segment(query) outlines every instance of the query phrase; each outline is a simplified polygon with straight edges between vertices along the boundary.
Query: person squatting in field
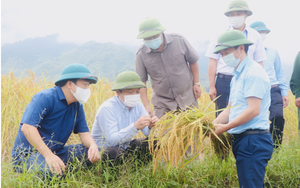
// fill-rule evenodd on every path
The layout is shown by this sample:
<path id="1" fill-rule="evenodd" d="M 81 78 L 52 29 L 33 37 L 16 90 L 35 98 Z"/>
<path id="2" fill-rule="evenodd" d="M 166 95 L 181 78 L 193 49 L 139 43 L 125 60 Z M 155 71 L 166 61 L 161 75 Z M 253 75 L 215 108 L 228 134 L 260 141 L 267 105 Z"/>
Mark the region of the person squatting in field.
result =
<path id="1" fill-rule="evenodd" d="M 22 118 L 12 151 L 12 158 L 14 170 L 18 172 L 29 171 L 35 171 L 43 177 L 52 177 L 58 174 L 63 175 L 68 164 L 78 160 L 84 165 L 88 166 L 100 159 L 100 153 L 96 144 L 90 133 L 88 128 L 82 103 L 86 102 L 90 95 L 89 85 L 97 82 L 98 78 L 92 75 L 86 66 L 79 64 L 71 64 L 64 68 L 59 79 L 55 83 L 55 87 L 41 91 L 33 96 L 32 100 L 27 106 Z M 69 138 L 72 132 L 79 135 L 82 144 L 69 145 L 65 145 Z"/>
<path id="2" fill-rule="evenodd" d="M 124 160 L 131 156 L 143 161 L 149 161 L 151 158 L 147 139 L 133 139 L 134 136 L 138 134 L 140 129 L 145 136 L 149 135 L 151 130 L 159 120 L 156 116 L 150 117 L 140 100 L 140 89 L 145 87 L 138 74 L 132 71 L 124 71 L 117 76 L 114 86 L 112 87 L 112 91 L 116 91 L 116 96 L 113 97 L 102 103 L 97 112 L 91 133 L 97 144 L 101 149 L 104 148 L 103 160 L 112 160 L 114 164 L 120 164 L 124 162 Z"/>

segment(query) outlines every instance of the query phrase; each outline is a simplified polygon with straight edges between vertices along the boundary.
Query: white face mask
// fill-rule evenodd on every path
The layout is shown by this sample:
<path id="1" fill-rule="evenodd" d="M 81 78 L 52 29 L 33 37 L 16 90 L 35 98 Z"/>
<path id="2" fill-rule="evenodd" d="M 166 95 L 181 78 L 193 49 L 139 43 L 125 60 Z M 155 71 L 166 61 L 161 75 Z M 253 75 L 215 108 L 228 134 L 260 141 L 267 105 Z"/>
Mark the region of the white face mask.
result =
<path id="1" fill-rule="evenodd" d="M 236 51 L 227 55 L 223 57 L 222 58 L 225 63 L 230 67 L 235 68 L 238 64 L 240 61 L 240 56 L 239 59 L 236 59 L 234 55 L 234 54 L 237 50 Z"/>
<path id="2" fill-rule="evenodd" d="M 260 33 L 262 40 L 263 41 L 265 41 L 267 34 L 265 33 Z"/>
<path id="3" fill-rule="evenodd" d="M 124 100 L 123 104 L 128 107 L 135 107 L 140 101 L 140 94 L 132 95 L 125 95 L 121 94 L 124 96 Z"/>
<path id="4" fill-rule="evenodd" d="M 76 92 L 74 93 L 71 89 L 71 91 L 73 95 L 76 99 L 78 102 L 83 103 L 87 102 L 88 98 L 89 98 L 91 93 L 90 88 L 85 89 L 78 87 L 72 82 L 76 88 Z"/>
<path id="5" fill-rule="evenodd" d="M 240 28 L 242 25 L 243 27 L 243 25 L 245 21 L 245 15 L 241 16 L 229 17 L 229 23 L 235 28 Z"/>

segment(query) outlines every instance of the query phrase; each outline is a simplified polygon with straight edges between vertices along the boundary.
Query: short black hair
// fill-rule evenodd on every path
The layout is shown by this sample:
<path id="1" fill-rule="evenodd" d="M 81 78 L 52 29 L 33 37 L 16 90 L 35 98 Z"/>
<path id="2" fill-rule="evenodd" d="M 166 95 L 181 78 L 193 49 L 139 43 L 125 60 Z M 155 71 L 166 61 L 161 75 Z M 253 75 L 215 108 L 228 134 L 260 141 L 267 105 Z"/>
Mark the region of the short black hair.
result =
<path id="1" fill-rule="evenodd" d="M 245 48 L 244 49 L 245 53 L 247 54 L 249 48 L 249 44 L 244 44 Z M 234 48 L 236 49 L 240 46 L 236 46 Z"/>
<path id="2" fill-rule="evenodd" d="M 78 79 L 69 79 L 67 80 L 63 80 L 56 83 L 56 86 L 60 86 L 61 87 L 65 86 L 68 81 L 70 81 L 74 83 L 76 86 L 77 82 Z"/>

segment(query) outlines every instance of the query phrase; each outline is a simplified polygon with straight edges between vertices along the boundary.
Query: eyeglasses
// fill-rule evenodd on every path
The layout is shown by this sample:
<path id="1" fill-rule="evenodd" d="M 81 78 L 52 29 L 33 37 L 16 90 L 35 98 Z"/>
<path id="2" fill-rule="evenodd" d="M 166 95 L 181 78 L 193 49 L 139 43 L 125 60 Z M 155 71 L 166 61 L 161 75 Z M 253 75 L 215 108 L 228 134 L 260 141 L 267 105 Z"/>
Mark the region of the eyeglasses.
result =
<path id="1" fill-rule="evenodd" d="M 152 39 L 156 39 L 161 36 L 160 35 L 160 34 L 155 35 L 147 38 L 142 39 L 145 41 L 154 40 Z"/>

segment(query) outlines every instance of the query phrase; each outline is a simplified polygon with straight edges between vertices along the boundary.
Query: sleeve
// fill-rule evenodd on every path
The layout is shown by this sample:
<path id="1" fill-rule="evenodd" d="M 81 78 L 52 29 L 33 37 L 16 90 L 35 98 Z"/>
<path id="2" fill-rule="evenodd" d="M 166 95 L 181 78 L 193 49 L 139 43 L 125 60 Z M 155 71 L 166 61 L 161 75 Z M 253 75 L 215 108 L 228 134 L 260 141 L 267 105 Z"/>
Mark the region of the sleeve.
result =
<path id="1" fill-rule="evenodd" d="M 213 53 L 217 43 L 217 38 L 215 38 L 217 37 L 213 38 L 210 42 L 205 55 L 206 57 L 211 58 L 218 60 L 220 59 L 220 53 L 216 54 Z"/>
<path id="2" fill-rule="evenodd" d="M 263 99 L 263 98 L 268 90 L 270 90 L 270 85 L 269 81 L 260 76 L 258 72 L 257 74 L 253 74 L 246 77 L 244 83 L 244 97 L 246 98 L 250 97 L 254 97 L 258 98 Z"/>
<path id="3" fill-rule="evenodd" d="M 32 99 L 30 103 L 27 106 L 23 115 L 21 122 L 21 127 L 24 123 L 30 125 L 31 125 L 37 128 L 43 120 L 51 110 L 50 106 L 48 102 L 47 96 L 41 93 L 37 93 Z"/>
<path id="4" fill-rule="evenodd" d="M 116 118 L 112 109 L 103 107 L 100 111 L 98 117 L 96 117 L 100 125 L 100 127 L 103 131 L 104 136 L 107 140 L 107 144 L 111 146 L 116 146 L 123 143 L 127 142 L 131 140 L 133 136 L 135 136 L 138 132 L 133 123 L 126 127 L 120 130 L 118 128 L 118 123 L 117 118 Z"/>
<path id="5" fill-rule="evenodd" d="M 75 121 L 76 123 L 73 131 L 75 134 L 80 133 L 89 132 L 89 130 L 85 117 L 85 113 L 83 107 L 84 106 L 80 103 L 77 103 L 76 108 L 78 108 L 78 110 L 75 115 L 76 117 L 76 121 Z"/>
<path id="6" fill-rule="evenodd" d="M 148 113 L 142 104 L 141 102 L 140 104 L 141 108 L 139 117 L 144 116 L 150 115 Z M 145 136 L 149 136 L 150 132 L 150 130 L 148 126 L 146 127 L 141 130 Z"/>
<path id="7" fill-rule="evenodd" d="M 294 64 L 293 72 L 291 78 L 290 82 L 290 86 L 292 93 L 296 96 L 294 97 L 299 98 L 300 96 L 300 52 L 299 52 L 296 57 Z"/>
<path id="8" fill-rule="evenodd" d="M 143 62 L 143 60 L 141 56 L 140 57 L 139 53 L 138 51 L 135 57 L 135 65 L 134 69 L 136 73 L 140 76 L 142 82 L 146 82 L 148 79 L 147 69 L 146 68 Z"/>
<path id="9" fill-rule="evenodd" d="M 267 60 L 267 58 L 265 50 L 262 39 L 261 38 L 261 37 L 257 31 L 257 34 L 256 39 L 257 37 L 256 43 L 257 41 L 255 52 L 253 54 L 253 60 L 257 62 L 262 62 L 266 60 Z"/>
<path id="10" fill-rule="evenodd" d="M 288 87 L 287 83 L 285 79 L 284 69 L 283 69 L 279 55 L 277 51 L 275 51 L 276 55 L 275 61 L 274 66 L 275 64 L 275 70 L 277 79 L 279 82 L 279 88 L 280 86 L 282 96 L 288 96 Z"/>
<path id="11" fill-rule="evenodd" d="M 185 38 L 185 37 L 182 36 L 182 39 L 183 45 L 185 49 L 185 57 L 187 61 L 191 64 L 192 64 L 196 63 L 199 59 L 200 57 L 198 53 L 197 52 Z"/>

